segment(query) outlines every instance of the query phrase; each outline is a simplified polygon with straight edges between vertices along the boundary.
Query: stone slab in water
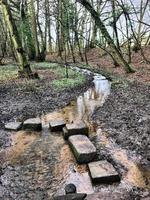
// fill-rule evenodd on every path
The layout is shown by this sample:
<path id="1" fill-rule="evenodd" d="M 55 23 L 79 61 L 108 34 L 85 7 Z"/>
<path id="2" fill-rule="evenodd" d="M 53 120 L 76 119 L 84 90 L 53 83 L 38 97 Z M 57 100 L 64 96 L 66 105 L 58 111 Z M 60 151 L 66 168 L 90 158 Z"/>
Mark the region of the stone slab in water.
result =
<path id="1" fill-rule="evenodd" d="M 11 122 L 5 125 L 5 129 L 10 130 L 16 131 L 20 130 L 22 126 L 22 122 Z"/>
<path id="2" fill-rule="evenodd" d="M 94 193 L 94 189 L 92 185 L 91 177 L 90 177 L 88 172 L 82 173 L 77 171 L 76 167 L 74 172 L 73 170 L 70 171 L 69 169 L 69 175 L 64 184 L 62 185 L 61 185 L 56 194 L 56 196 L 60 196 L 65 195 L 65 187 L 66 185 L 71 183 L 75 185 L 76 187 L 77 193 L 81 193 L 90 194 Z"/>
<path id="3" fill-rule="evenodd" d="M 54 197 L 54 200 L 81 200 L 85 199 L 87 195 L 85 194 L 81 194 L 83 193 L 79 194 L 69 194 L 60 196 Z"/>
<path id="4" fill-rule="evenodd" d="M 51 121 L 49 124 L 50 130 L 53 131 L 62 131 L 63 128 L 66 124 L 64 120 L 57 120 L 55 121 Z"/>
<path id="5" fill-rule="evenodd" d="M 39 118 L 33 118 L 29 119 L 28 118 L 25 122 L 24 120 L 23 127 L 25 130 L 41 131 L 42 130 L 42 126 L 41 119 Z"/>
<path id="6" fill-rule="evenodd" d="M 69 139 L 69 143 L 76 159 L 79 163 L 87 163 L 92 161 L 96 154 L 96 149 L 94 145 L 92 143 L 87 136 L 83 135 L 73 135 L 75 136 L 70 136 Z"/>
<path id="7" fill-rule="evenodd" d="M 70 173 L 70 175 L 67 180 L 66 183 L 72 183 L 76 186 L 77 192 L 78 193 L 83 193 L 90 194 L 94 193 L 94 191 L 91 180 L 91 177 L 90 177 L 88 172 L 80 173 L 82 172 L 75 171 L 77 172 Z"/>
<path id="8" fill-rule="evenodd" d="M 84 135 L 88 136 L 88 128 L 85 123 L 81 121 L 81 122 L 69 124 L 66 124 L 66 126 L 64 130 L 63 128 L 64 138 L 67 139 L 71 136 L 74 135 Z"/>
<path id="9" fill-rule="evenodd" d="M 120 180 L 120 179 L 119 175 L 115 169 L 112 165 L 112 164 L 105 160 L 101 160 L 103 161 L 92 162 L 88 164 L 89 169 L 91 177 L 93 182 L 104 183 L 110 183 L 115 182 Z"/>

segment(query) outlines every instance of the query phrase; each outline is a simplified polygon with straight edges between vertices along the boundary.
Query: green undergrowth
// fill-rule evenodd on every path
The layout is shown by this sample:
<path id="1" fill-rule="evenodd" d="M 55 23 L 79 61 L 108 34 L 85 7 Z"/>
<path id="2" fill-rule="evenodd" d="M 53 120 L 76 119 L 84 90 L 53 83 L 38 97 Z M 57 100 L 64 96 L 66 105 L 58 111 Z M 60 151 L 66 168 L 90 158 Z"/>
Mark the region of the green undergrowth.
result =
<path id="1" fill-rule="evenodd" d="M 32 63 L 31 66 L 33 70 L 49 70 L 49 71 L 54 73 L 57 77 L 62 78 L 66 78 L 66 70 L 64 66 L 60 64 L 56 63 L 40 62 L 42 63 Z M 74 71 L 70 69 L 68 69 L 68 73 L 69 77 L 72 77 L 77 75 L 78 74 Z"/>
<path id="2" fill-rule="evenodd" d="M 17 78 L 17 67 L 15 65 L 11 64 L 7 65 L 4 65 L 0 66 L 0 81 L 8 81 L 12 79 Z"/>
<path id="3" fill-rule="evenodd" d="M 66 78 L 66 68 L 62 65 L 57 63 L 53 63 L 43 62 L 45 63 L 40 63 L 32 64 L 33 68 L 33 69 L 44 70 L 44 69 L 49 70 L 55 74 L 57 78 L 56 79 L 52 81 L 52 85 L 55 90 L 62 90 L 70 88 L 73 88 L 80 85 L 84 84 L 86 80 L 85 76 L 75 71 L 68 68 L 68 78 Z"/>
<path id="4" fill-rule="evenodd" d="M 86 80 L 84 76 L 78 75 L 74 78 L 65 78 L 58 80 L 54 80 L 52 83 L 53 87 L 57 90 L 61 90 L 69 88 L 73 88 L 77 86 L 82 85 L 84 84 Z"/>
<path id="5" fill-rule="evenodd" d="M 73 88 L 77 86 L 82 85 L 86 82 L 86 77 L 83 75 L 75 71 L 68 68 L 68 77 L 67 79 L 66 73 L 66 69 L 63 65 L 55 63 L 42 62 L 38 63 L 33 62 L 31 65 L 32 70 L 37 72 L 39 75 L 40 79 L 31 80 L 25 79 L 18 79 L 17 81 L 17 66 L 12 64 L 1 66 L 0 67 L 0 81 L 3 83 L 9 82 L 11 80 L 15 80 L 12 82 L 15 82 L 16 86 L 17 86 L 27 92 L 31 92 L 38 91 L 41 87 L 41 86 L 45 85 L 46 87 L 51 85 L 54 90 L 62 90 L 70 88 Z M 47 77 L 47 73 L 48 75 L 50 77 Z M 51 77 L 50 79 L 48 78 Z"/>
<path id="6" fill-rule="evenodd" d="M 109 71 L 105 69 L 101 69 L 97 67 L 94 67 L 90 65 L 82 64 L 78 64 L 78 67 L 82 69 L 86 69 L 90 70 L 95 73 L 98 73 L 106 77 L 106 79 L 107 79 L 111 82 L 112 88 L 120 88 L 118 87 L 128 88 L 128 86 L 131 81 L 127 80 L 126 78 L 116 74 L 116 75 L 113 74 Z"/>

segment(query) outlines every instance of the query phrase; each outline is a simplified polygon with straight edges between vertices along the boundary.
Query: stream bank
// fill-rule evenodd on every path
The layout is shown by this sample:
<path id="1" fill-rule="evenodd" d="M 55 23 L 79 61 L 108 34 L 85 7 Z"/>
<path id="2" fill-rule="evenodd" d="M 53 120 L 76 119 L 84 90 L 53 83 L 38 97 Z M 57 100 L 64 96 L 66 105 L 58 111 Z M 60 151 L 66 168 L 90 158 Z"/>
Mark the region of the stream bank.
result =
<path id="1" fill-rule="evenodd" d="M 133 81 L 135 82 L 126 82 L 126 84 L 122 84 L 112 87 L 111 93 L 108 98 L 104 104 L 102 108 L 96 109 L 92 116 L 92 120 L 98 124 L 100 128 L 107 132 L 109 136 L 113 138 L 117 144 L 121 145 L 125 149 L 134 151 L 136 153 L 142 156 L 143 160 L 148 163 L 150 160 L 150 137 L 149 139 L 150 131 L 150 86 L 143 84 Z"/>
<path id="2" fill-rule="evenodd" d="M 0 140 L 0 150 L 7 147 L 11 145 L 10 133 L 4 130 L 4 125 L 9 122 L 14 121 L 23 121 L 29 118 L 40 116 L 47 113 L 54 111 L 56 109 L 62 108 L 69 104 L 73 100 L 79 95 L 87 90 L 91 86 L 93 78 L 92 76 L 86 76 L 85 79 L 86 79 L 84 83 L 73 87 L 74 88 L 64 88 L 60 90 L 55 89 L 52 85 L 52 81 L 61 79 L 60 75 L 63 76 L 65 70 L 58 73 L 60 74 L 55 74 L 52 66 L 52 70 L 48 65 L 47 67 L 48 63 L 38 63 L 38 67 L 35 67 L 36 70 L 42 78 L 39 80 L 28 81 L 23 79 L 17 79 L 16 76 L 13 80 L 0 81 Z M 9 67 L 5 66 L 7 72 L 8 71 Z M 49 65 L 51 66 L 51 62 Z M 45 66 L 43 66 L 46 65 L 46 69 Z"/>
<path id="3" fill-rule="evenodd" d="M 70 102 L 70 104 L 62 109 L 59 109 L 54 112 L 44 115 L 42 115 L 43 129 L 39 134 L 35 132 L 29 133 L 25 131 L 17 132 L 15 135 L 13 132 L 11 136 L 12 140 L 12 146 L 4 151 L 2 153 L 5 165 L 2 170 L 0 193 L 2 199 L 12 199 L 16 200 L 35 199 L 52 199 L 52 195 L 62 189 L 67 182 L 75 182 L 79 186 L 80 192 L 85 192 L 89 194 L 88 198 L 96 198 L 91 195 L 96 195 L 98 199 L 111 199 L 115 200 L 124 199 L 148 199 L 149 196 L 147 179 L 142 174 L 142 169 L 139 169 L 136 163 L 141 161 L 141 159 L 131 151 L 126 151 L 113 140 L 109 136 L 107 132 L 104 132 L 102 124 L 96 117 L 96 111 L 102 110 L 106 103 L 104 103 L 110 92 L 110 84 L 105 78 L 97 74 L 94 79 L 94 86 L 90 87 L 83 95 L 80 94 L 75 101 Z M 91 186 L 87 177 L 82 176 L 82 173 L 87 173 L 87 167 L 84 165 L 78 165 L 69 148 L 67 142 L 64 141 L 60 133 L 50 133 L 48 126 L 49 120 L 54 119 L 63 118 L 68 122 L 71 123 L 77 120 L 84 120 L 90 129 L 90 138 L 97 148 L 97 160 L 106 159 L 113 164 L 121 176 L 121 182 L 116 184 L 108 185 L 95 185 Z M 95 121 L 91 121 L 91 116 L 95 117 Z M 136 169 L 137 173 L 133 173 L 134 169 Z M 87 184 L 83 184 L 85 179 Z M 99 130 L 101 126 L 102 131 Z M 112 112 L 114 110 L 108 110 Z M 98 113 L 97 117 L 100 117 Z M 94 192 L 95 194 L 90 194 Z"/>

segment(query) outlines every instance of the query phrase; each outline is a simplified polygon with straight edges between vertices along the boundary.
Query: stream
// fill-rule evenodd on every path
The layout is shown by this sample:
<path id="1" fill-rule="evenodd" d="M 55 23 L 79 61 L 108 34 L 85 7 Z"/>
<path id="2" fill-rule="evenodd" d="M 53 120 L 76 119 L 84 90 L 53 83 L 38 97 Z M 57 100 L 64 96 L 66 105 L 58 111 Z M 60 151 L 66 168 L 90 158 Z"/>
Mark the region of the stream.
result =
<path id="1" fill-rule="evenodd" d="M 84 74 L 93 75 L 93 85 L 82 95 L 78 96 L 76 100 L 69 103 L 69 105 L 61 109 L 48 114 L 41 117 L 43 129 L 41 133 L 33 132 L 21 131 L 12 134 L 12 146 L 0 152 L 0 155 L 3 159 L 4 166 L 3 173 L 0 179 L 2 185 L 0 188 L 0 200 L 3 195 L 8 199 L 13 199 L 17 200 L 26 199 L 38 200 L 47 199 L 52 199 L 53 194 L 64 194 L 64 186 L 68 183 L 74 183 L 77 187 L 77 192 L 87 193 L 88 194 L 109 192 L 112 191 L 119 191 L 121 196 L 121 191 L 128 193 L 132 192 L 134 187 L 140 188 L 145 190 L 150 189 L 149 181 L 150 171 L 144 171 L 137 164 L 140 158 L 135 155 L 131 156 L 111 139 L 99 128 L 98 128 L 96 123 L 91 122 L 90 118 L 96 108 L 101 107 L 110 93 L 111 89 L 111 83 L 103 76 L 87 70 L 71 67 L 72 69 Z M 88 125 L 90 132 L 90 137 L 98 148 L 101 150 L 104 158 L 109 158 L 113 163 L 121 176 L 121 182 L 110 185 L 92 185 L 90 178 L 88 174 L 88 170 L 86 165 L 78 165 L 67 143 L 63 138 L 61 133 L 50 133 L 48 124 L 50 120 L 57 120 L 63 118 L 68 123 L 83 121 Z"/>

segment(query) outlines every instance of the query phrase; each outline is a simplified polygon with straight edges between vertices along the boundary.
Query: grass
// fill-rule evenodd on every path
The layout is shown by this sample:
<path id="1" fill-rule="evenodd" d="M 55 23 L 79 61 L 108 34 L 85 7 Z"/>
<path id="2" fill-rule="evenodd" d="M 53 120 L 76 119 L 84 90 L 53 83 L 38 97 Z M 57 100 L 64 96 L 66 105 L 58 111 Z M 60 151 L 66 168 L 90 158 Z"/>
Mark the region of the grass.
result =
<path id="1" fill-rule="evenodd" d="M 46 83 L 46 80 L 45 83 L 46 84 L 50 84 L 56 90 L 65 90 L 63 89 L 73 88 L 77 86 L 82 85 L 84 84 L 86 80 L 85 76 L 73 70 L 69 69 L 68 70 L 68 74 L 69 78 L 66 78 L 66 71 L 65 67 L 61 66 L 61 64 L 44 62 L 39 62 L 41 63 L 31 63 L 31 67 L 33 71 L 39 70 L 38 71 L 40 77 L 40 80 L 25 80 L 21 80 L 21 82 L 19 82 L 20 86 L 22 86 L 26 88 L 28 88 L 29 91 L 32 91 L 36 89 L 40 83 L 40 81 L 41 80 L 44 78 L 44 73 L 40 74 L 40 70 L 48 72 L 53 72 L 49 74 L 51 75 L 52 73 L 56 78 L 49 83 Z M 0 66 L 0 81 L 9 82 L 9 80 L 16 79 L 17 81 L 17 66 L 15 65 L 9 65 Z"/>
<path id="2" fill-rule="evenodd" d="M 11 79 L 17 78 L 17 67 L 16 66 L 12 64 L 13 65 L 10 64 L 8 65 L 6 65 L 0 66 L 0 81 L 9 81 Z"/>
<path id="3" fill-rule="evenodd" d="M 66 70 L 64 66 L 61 66 L 61 64 L 55 63 L 41 62 L 43 63 L 37 63 L 32 65 L 32 68 L 35 69 L 40 69 L 44 70 L 44 69 L 52 71 L 57 77 L 58 78 L 52 81 L 52 85 L 55 90 L 62 90 L 70 88 L 73 88 L 80 85 L 84 84 L 86 80 L 85 76 L 84 76 L 77 72 L 70 69 L 68 69 L 68 74 L 69 78 L 66 78 Z"/>
<path id="4" fill-rule="evenodd" d="M 31 64 L 32 69 L 37 70 L 49 70 L 55 74 L 57 76 L 59 76 L 59 78 L 65 78 L 66 76 L 66 71 L 63 65 L 62 67 L 61 64 L 55 63 L 42 62 L 40 63 L 35 63 Z M 68 73 L 69 77 L 76 76 L 77 73 L 74 71 L 70 69 L 69 68 Z"/>
<path id="5" fill-rule="evenodd" d="M 73 88 L 80 85 L 84 84 L 86 79 L 84 79 L 86 78 L 80 75 L 76 76 L 78 77 L 72 78 L 64 78 L 59 80 L 55 80 L 52 82 L 53 88 L 55 88 L 57 90 L 61 90 L 69 88 Z"/>

